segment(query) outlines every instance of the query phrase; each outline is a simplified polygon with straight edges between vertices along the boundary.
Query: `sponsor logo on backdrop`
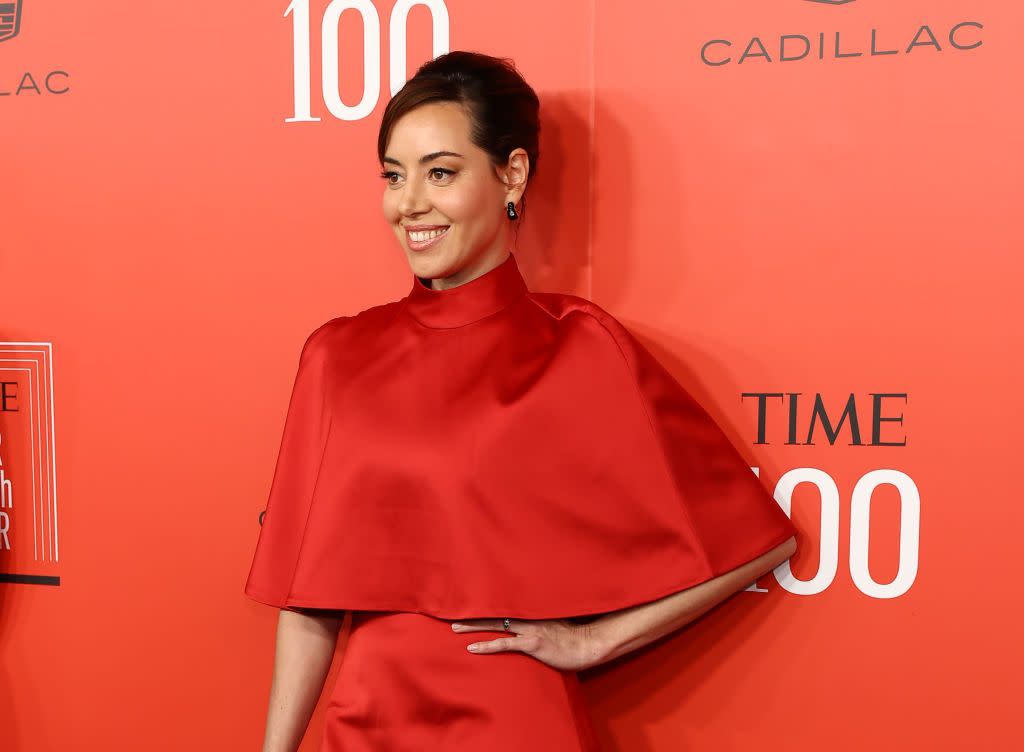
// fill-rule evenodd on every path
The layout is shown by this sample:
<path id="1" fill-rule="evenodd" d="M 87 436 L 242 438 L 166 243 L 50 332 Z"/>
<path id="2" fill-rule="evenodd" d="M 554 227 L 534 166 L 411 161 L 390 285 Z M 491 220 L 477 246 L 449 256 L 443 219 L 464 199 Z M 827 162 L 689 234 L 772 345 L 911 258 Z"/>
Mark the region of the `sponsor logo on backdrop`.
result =
<path id="1" fill-rule="evenodd" d="M 890 599 L 904 595 L 915 582 L 919 565 L 921 501 L 918 487 L 909 474 L 890 467 L 869 469 L 857 478 L 848 496 L 827 472 L 817 467 L 797 467 L 784 472 L 775 485 L 773 496 L 788 515 L 792 516 L 792 498 L 798 486 L 804 485 L 820 503 L 819 531 L 807 530 L 808 538 L 818 541 L 817 571 L 808 579 L 795 579 L 788 561 L 774 571 L 782 588 L 799 595 L 816 595 L 830 587 L 838 574 L 843 543 L 849 544 L 847 568 L 855 588 L 871 598 Z M 755 445 L 769 444 L 768 436 L 787 446 L 849 446 L 883 448 L 887 455 L 907 445 L 903 424 L 902 408 L 909 395 L 898 392 L 870 393 L 859 400 L 851 393 L 839 404 L 830 404 L 818 393 L 810 401 L 797 392 L 744 392 L 740 399 L 753 400 L 757 411 L 757 435 Z M 886 487 L 899 498 L 897 573 L 889 582 L 878 582 L 869 569 L 869 543 L 877 551 L 882 535 L 871 543 L 872 501 Z M 849 519 L 849 531 L 840 531 L 841 522 Z M 759 476 L 759 467 L 752 470 Z"/>
<path id="2" fill-rule="evenodd" d="M 0 79 L 0 97 L 55 94 L 63 94 L 69 91 L 67 80 L 69 76 L 67 71 L 54 69 L 47 72 L 22 71 L 13 77 L 15 83 L 8 89 L 6 80 Z M 0 2 L 0 43 L 8 42 L 16 37 L 22 29 L 22 15 L 26 0 L 16 0 L 12 2 Z"/>
<path id="3" fill-rule="evenodd" d="M 827 11 L 828 16 L 808 5 L 848 6 L 855 0 L 803 0 L 807 28 L 821 24 L 829 17 L 833 26 L 826 30 L 810 28 L 734 32 L 704 41 L 698 53 L 703 64 L 713 67 L 736 65 L 760 66 L 765 64 L 814 61 L 835 63 L 842 60 L 897 59 L 911 55 L 918 57 L 933 54 L 962 54 L 982 46 L 983 23 L 975 20 L 964 20 L 947 24 L 886 21 L 884 27 L 853 20 L 845 8 Z"/>
<path id="4" fill-rule="evenodd" d="M 0 342 L 0 582 L 59 586 L 59 551 L 53 401 L 52 345 L 48 342 Z"/>
<path id="5" fill-rule="evenodd" d="M 16 36 L 20 30 L 21 16 L 22 0 L 16 0 L 13 2 L 0 2 L 0 43 Z"/>

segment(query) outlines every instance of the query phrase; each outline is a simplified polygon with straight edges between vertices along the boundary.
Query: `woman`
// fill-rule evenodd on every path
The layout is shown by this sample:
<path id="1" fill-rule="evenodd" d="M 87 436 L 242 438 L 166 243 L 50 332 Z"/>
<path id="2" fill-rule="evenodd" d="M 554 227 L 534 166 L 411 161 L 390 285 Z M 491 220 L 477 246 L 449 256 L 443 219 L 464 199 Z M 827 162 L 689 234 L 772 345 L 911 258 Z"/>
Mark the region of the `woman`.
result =
<path id="1" fill-rule="evenodd" d="M 351 630 L 327 710 L 322 751 L 461 750 L 484 742 L 534 751 L 598 750 L 575 672 L 615 658 L 674 630 L 787 559 L 795 549 L 795 528 L 710 417 L 621 324 L 597 305 L 577 296 L 529 291 L 511 251 L 509 228 L 517 222 L 538 157 L 539 99 L 508 61 L 458 50 L 426 63 L 387 105 L 377 146 L 384 182 L 383 211 L 407 257 L 414 277 L 407 297 L 324 323 L 309 336 L 302 350 L 269 499 L 245 593 L 280 610 L 265 750 L 296 750 L 322 688 L 344 615 L 351 612 Z"/>

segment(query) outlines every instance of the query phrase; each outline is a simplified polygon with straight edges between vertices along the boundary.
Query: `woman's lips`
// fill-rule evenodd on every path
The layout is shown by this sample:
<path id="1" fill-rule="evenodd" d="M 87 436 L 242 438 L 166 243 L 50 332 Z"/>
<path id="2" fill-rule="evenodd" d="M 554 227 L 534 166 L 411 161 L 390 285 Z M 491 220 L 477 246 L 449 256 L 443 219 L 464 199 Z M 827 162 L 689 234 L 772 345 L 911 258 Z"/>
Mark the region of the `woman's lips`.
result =
<path id="1" fill-rule="evenodd" d="M 446 227 L 444 231 L 434 237 L 421 241 L 413 241 L 411 231 L 406 230 L 407 243 L 410 249 L 414 251 L 423 251 L 432 247 L 441 241 L 447 234 L 451 227 Z"/>

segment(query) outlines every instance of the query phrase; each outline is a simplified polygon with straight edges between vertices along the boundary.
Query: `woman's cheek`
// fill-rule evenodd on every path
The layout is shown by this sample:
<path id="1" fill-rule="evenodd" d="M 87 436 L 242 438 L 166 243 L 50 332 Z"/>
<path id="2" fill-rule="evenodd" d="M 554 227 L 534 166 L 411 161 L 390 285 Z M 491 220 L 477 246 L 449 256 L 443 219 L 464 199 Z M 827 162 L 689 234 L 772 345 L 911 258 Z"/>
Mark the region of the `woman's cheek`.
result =
<path id="1" fill-rule="evenodd" d="M 435 197 L 435 205 L 442 214 L 454 222 L 460 222 L 472 217 L 478 216 L 483 204 L 481 197 L 482 191 L 467 189 L 461 186 L 459 191 L 451 190 Z"/>

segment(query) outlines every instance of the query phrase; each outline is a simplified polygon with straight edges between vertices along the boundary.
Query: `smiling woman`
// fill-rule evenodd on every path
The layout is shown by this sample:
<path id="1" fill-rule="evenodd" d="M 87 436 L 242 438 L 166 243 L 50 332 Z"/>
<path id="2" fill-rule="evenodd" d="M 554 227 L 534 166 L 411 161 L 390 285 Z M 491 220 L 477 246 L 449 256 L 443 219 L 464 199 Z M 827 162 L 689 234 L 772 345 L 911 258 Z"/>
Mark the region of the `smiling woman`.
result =
<path id="1" fill-rule="evenodd" d="M 245 593 L 281 610 L 265 748 L 296 750 L 324 681 L 344 612 L 351 611 L 351 630 L 325 717 L 322 752 L 386 750 L 464 751 L 494 744 L 537 752 L 594 752 L 600 748 L 575 673 L 634 649 L 702 612 L 791 555 L 794 526 L 709 415 L 611 314 L 578 295 L 532 292 L 521 273 L 510 241 L 538 155 L 538 99 L 509 61 L 469 52 L 453 52 L 426 63 L 385 108 L 378 145 L 384 183 L 382 208 L 413 273 L 406 297 L 329 321 L 312 332 L 302 349 L 268 504 Z"/>
<path id="2" fill-rule="evenodd" d="M 407 254 L 414 275 L 432 281 L 432 289 L 447 289 L 473 278 L 498 264 L 510 251 L 510 217 L 525 214 L 525 193 L 529 177 L 535 173 L 539 152 L 539 99 L 508 61 L 456 51 L 424 65 L 388 105 L 381 122 L 377 151 L 386 185 L 382 201 L 383 213 Z M 483 92 L 502 92 L 502 96 L 487 96 Z"/>
<path id="3" fill-rule="evenodd" d="M 516 203 L 525 189 L 530 159 L 524 150 L 518 149 L 511 155 L 508 166 L 496 169 L 485 151 L 471 142 L 469 113 L 461 103 L 437 102 L 422 105 L 406 113 L 394 123 L 384 163 L 395 167 L 384 173 L 387 183 L 383 198 L 383 211 L 408 253 L 409 264 L 417 276 L 436 280 L 434 287 L 439 289 L 454 286 L 491 268 L 508 254 L 508 220 L 500 209 L 506 201 Z M 437 149 L 436 145 L 449 145 L 447 149 Z"/>

